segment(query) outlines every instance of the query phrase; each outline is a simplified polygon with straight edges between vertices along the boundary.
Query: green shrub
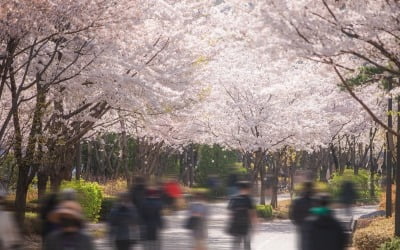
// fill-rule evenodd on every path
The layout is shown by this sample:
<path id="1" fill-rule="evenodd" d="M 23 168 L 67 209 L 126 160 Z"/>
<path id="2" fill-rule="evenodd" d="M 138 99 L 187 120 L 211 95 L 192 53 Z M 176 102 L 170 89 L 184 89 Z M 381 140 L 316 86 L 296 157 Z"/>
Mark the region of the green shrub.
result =
<path id="1" fill-rule="evenodd" d="M 381 245 L 380 250 L 396 250 L 400 249 L 400 238 L 394 238 L 389 242 L 387 242 Z"/>
<path id="2" fill-rule="evenodd" d="M 258 205 L 256 206 L 256 210 L 258 217 L 259 217 L 267 219 L 272 218 L 273 214 L 273 210 L 271 205 Z"/>
<path id="3" fill-rule="evenodd" d="M 105 221 L 107 220 L 114 203 L 116 202 L 116 198 L 112 197 L 106 197 L 102 200 L 100 214 L 99 220 L 100 218 L 100 221 Z"/>
<path id="4" fill-rule="evenodd" d="M 329 186 L 330 192 L 334 199 L 339 199 L 340 190 L 343 182 L 346 181 L 350 181 L 354 183 L 357 193 L 358 198 L 357 199 L 358 202 L 367 203 L 377 202 L 380 195 L 380 188 L 376 181 L 374 184 L 375 186 L 375 193 L 376 193 L 375 197 L 370 197 L 370 175 L 369 171 L 363 169 L 359 171 L 359 175 L 354 175 L 354 171 L 351 169 L 346 169 L 343 175 L 340 175 L 336 172 L 333 177 L 329 182 Z"/>
<path id="5" fill-rule="evenodd" d="M 74 180 L 75 181 L 63 182 L 61 188 L 63 189 L 67 188 L 71 188 L 77 191 L 78 195 L 78 199 L 83 208 L 86 218 L 94 222 L 97 222 L 100 216 L 101 205 L 103 197 L 101 188 L 99 184 L 95 182 L 87 182 L 82 180 L 78 181 Z"/>
<path id="6" fill-rule="evenodd" d="M 383 244 L 390 241 L 394 233 L 394 222 L 393 218 L 385 219 L 387 218 L 381 218 L 377 219 L 374 219 L 371 224 L 365 227 L 366 228 L 357 229 L 354 234 L 353 239 L 353 244 L 356 249 L 363 250 L 374 250 L 378 249 Z"/>

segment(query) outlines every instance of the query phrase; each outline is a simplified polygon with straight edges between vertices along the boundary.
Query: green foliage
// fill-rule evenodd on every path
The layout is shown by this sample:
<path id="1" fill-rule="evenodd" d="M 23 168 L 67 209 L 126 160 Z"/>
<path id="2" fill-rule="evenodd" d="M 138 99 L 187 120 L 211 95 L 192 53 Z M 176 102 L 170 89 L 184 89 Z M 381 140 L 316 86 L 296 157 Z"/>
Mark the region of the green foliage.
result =
<path id="1" fill-rule="evenodd" d="M 256 208 L 257 216 L 262 218 L 267 219 L 272 218 L 273 214 L 273 210 L 271 205 L 257 205 Z"/>
<path id="2" fill-rule="evenodd" d="M 334 199 L 338 199 L 339 197 L 341 186 L 344 181 L 351 181 L 354 183 L 357 193 L 357 201 L 367 203 L 376 202 L 379 196 L 380 192 L 380 188 L 377 182 L 374 183 L 375 187 L 375 193 L 376 193 L 375 197 L 370 197 L 370 175 L 369 171 L 363 169 L 359 171 L 359 175 L 354 175 L 353 169 L 346 169 L 343 175 L 340 175 L 336 172 L 333 177 L 329 182 L 329 189 Z"/>
<path id="3" fill-rule="evenodd" d="M 77 191 L 79 201 L 83 208 L 86 218 L 92 221 L 97 222 L 100 216 L 101 205 L 102 203 L 103 197 L 101 188 L 99 184 L 95 182 L 87 182 L 82 180 L 78 181 L 74 180 L 75 181 L 63 182 L 61 188 L 63 189 L 67 188 L 71 188 Z"/>
<path id="4" fill-rule="evenodd" d="M 400 249 L 400 238 L 394 238 L 389 242 L 387 242 L 381 245 L 380 250 L 396 250 Z"/>
<path id="5" fill-rule="evenodd" d="M 330 187 L 326 182 L 322 182 L 318 181 L 319 182 L 314 182 L 314 190 L 317 192 L 325 192 L 329 193 L 331 190 L 330 191 Z M 299 184 L 294 185 L 294 190 L 296 194 L 300 194 L 303 190 L 303 183 L 299 183 Z"/>
<path id="6" fill-rule="evenodd" d="M 7 185 L 9 189 L 14 189 L 16 188 L 17 178 L 18 172 L 15 166 L 16 162 L 15 163 L 15 158 L 12 153 L 8 153 L 7 155 L 2 155 L 0 158 L 0 180 L 2 183 Z"/>
<path id="7" fill-rule="evenodd" d="M 212 146 L 204 145 L 198 145 L 199 160 L 200 159 L 197 167 L 196 168 L 196 181 L 198 185 L 203 187 L 207 185 L 207 180 L 210 175 L 215 175 L 222 179 L 230 173 L 232 173 L 235 168 L 235 164 L 237 160 L 237 156 L 236 152 L 227 150 L 217 145 Z"/>
<path id="8" fill-rule="evenodd" d="M 364 66 L 359 69 L 359 73 L 355 76 L 351 78 L 347 79 L 347 82 L 350 86 L 355 87 L 363 85 L 370 83 L 374 83 L 376 78 L 375 76 L 383 73 L 383 70 L 374 66 Z M 384 88 L 385 86 L 385 82 L 383 82 Z"/>

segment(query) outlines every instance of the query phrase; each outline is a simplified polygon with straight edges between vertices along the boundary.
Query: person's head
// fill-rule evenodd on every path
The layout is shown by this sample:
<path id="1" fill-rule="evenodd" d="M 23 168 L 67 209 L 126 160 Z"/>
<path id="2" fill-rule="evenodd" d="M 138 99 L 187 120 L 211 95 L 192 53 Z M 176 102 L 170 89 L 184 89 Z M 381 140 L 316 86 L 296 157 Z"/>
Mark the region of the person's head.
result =
<path id="1" fill-rule="evenodd" d="M 303 185 L 303 195 L 309 197 L 313 195 L 314 191 L 314 186 L 313 182 L 304 182 Z"/>
<path id="2" fill-rule="evenodd" d="M 137 176 L 136 178 L 135 176 L 134 185 L 145 185 L 146 183 L 145 178 L 144 178 L 141 176 Z"/>
<path id="3" fill-rule="evenodd" d="M 249 182 L 245 181 L 241 181 L 237 183 L 238 188 L 240 193 L 243 194 L 249 194 L 251 190 L 251 184 Z"/>
<path id="4" fill-rule="evenodd" d="M 83 227 L 84 218 L 82 208 L 78 202 L 74 201 L 63 201 L 57 207 L 49 216 L 49 220 L 56 224 L 60 225 L 61 229 L 66 232 L 74 232 L 79 230 Z"/>
<path id="5" fill-rule="evenodd" d="M 320 193 L 319 195 L 318 193 L 317 200 L 317 204 L 321 207 L 328 207 L 331 203 L 331 198 L 329 194 L 327 193 Z"/>
<path id="6" fill-rule="evenodd" d="M 78 197 L 77 198 L 77 194 L 76 190 L 75 190 L 71 188 L 66 188 L 61 191 L 59 197 L 60 197 L 60 201 L 76 201 Z"/>
<path id="7" fill-rule="evenodd" d="M 159 198 L 160 196 L 160 192 L 156 187 L 150 186 L 152 187 L 147 188 L 146 193 L 146 197 L 149 198 Z"/>
<path id="8" fill-rule="evenodd" d="M 118 194 L 118 202 L 121 204 L 125 205 L 129 205 L 131 200 L 130 201 L 130 197 L 129 193 L 125 192 Z"/>

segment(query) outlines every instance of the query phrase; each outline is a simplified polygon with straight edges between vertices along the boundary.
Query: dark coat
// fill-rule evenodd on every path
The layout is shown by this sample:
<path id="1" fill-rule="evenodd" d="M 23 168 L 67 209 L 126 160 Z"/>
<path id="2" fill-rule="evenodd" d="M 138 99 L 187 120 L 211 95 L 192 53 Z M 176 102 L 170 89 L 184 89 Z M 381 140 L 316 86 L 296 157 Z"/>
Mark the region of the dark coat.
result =
<path id="1" fill-rule="evenodd" d="M 158 239 L 158 236 L 159 230 L 163 228 L 162 209 L 162 202 L 160 198 L 148 198 L 144 201 L 143 206 L 143 212 L 142 217 L 145 228 L 145 231 L 144 240 L 148 240 L 153 241 Z"/>
<path id="2" fill-rule="evenodd" d="M 307 218 L 302 227 L 302 230 L 304 230 L 302 242 L 302 250 L 344 250 L 346 246 L 347 241 L 347 237 L 344 230 L 341 225 L 339 221 L 333 217 L 332 213 L 330 212 L 323 215 L 313 215 Z"/>
<path id="3" fill-rule="evenodd" d="M 117 241 L 122 240 L 132 240 L 132 236 L 135 232 L 133 227 L 138 225 L 138 219 L 137 212 L 135 207 L 121 204 L 118 204 L 111 210 L 109 218 L 110 234 L 113 239 Z"/>
<path id="4" fill-rule="evenodd" d="M 352 182 L 344 182 L 342 185 L 341 190 L 339 195 L 340 199 L 340 201 L 344 204 L 349 205 L 354 204 L 357 198 L 357 193 Z"/>
<path id="5" fill-rule="evenodd" d="M 63 250 L 64 247 L 68 249 L 79 250 L 94 250 L 95 248 L 92 241 L 91 237 L 81 232 L 65 233 L 67 232 L 59 231 L 52 233 L 45 238 L 43 250 Z"/>
<path id="6" fill-rule="evenodd" d="M 131 197 L 133 204 L 136 208 L 140 216 L 141 216 L 143 208 L 143 204 L 145 200 L 146 196 L 146 187 L 144 184 L 140 184 L 135 186 L 134 186 L 132 190 L 131 191 Z"/>
<path id="7" fill-rule="evenodd" d="M 294 200 L 289 210 L 289 217 L 292 222 L 297 226 L 301 226 L 301 225 L 310 214 L 310 209 L 314 206 L 315 202 L 310 196 L 304 196 Z"/>

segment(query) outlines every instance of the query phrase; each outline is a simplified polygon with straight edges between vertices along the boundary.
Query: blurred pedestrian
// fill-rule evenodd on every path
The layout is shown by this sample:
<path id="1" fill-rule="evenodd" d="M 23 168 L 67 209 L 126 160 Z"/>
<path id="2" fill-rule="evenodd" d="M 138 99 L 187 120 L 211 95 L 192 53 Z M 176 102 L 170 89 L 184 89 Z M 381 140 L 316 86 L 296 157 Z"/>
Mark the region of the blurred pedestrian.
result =
<path id="1" fill-rule="evenodd" d="M 162 215 L 162 208 L 163 208 L 159 190 L 152 187 L 147 190 L 146 194 L 146 198 L 143 204 L 143 212 L 142 217 L 145 228 L 144 241 L 144 250 L 160 250 L 161 248 L 160 235 L 160 231 L 164 225 Z"/>
<path id="2" fill-rule="evenodd" d="M 343 181 L 339 195 L 339 197 L 340 201 L 345 208 L 345 212 L 347 216 L 351 217 L 352 215 L 352 206 L 355 202 L 357 198 L 357 194 L 355 189 L 354 186 L 353 182 L 349 181 Z"/>
<path id="3" fill-rule="evenodd" d="M 186 223 L 186 228 L 192 231 L 192 235 L 194 239 L 194 250 L 207 250 L 207 220 L 209 212 L 209 209 L 207 205 L 204 193 L 194 193 L 194 200 L 190 203 L 188 211 L 189 212 L 189 216 Z"/>
<path id="4" fill-rule="evenodd" d="M 49 193 L 41 202 L 41 206 L 39 212 L 39 214 L 41 222 L 41 232 L 42 240 L 44 243 L 44 239 L 50 234 L 58 229 L 58 224 L 57 224 L 53 222 L 49 219 L 49 215 L 56 209 L 59 201 L 58 202 L 58 197 L 56 193 Z"/>
<path id="5" fill-rule="evenodd" d="M 43 250 L 50 250 L 93 250 L 95 249 L 91 237 L 83 232 L 84 218 L 80 204 L 75 201 L 62 201 L 59 205 L 49 216 L 50 220 L 60 225 L 60 229 L 59 230 L 48 235 L 45 240 Z"/>
<path id="6" fill-rule="evenodd" d="M 66 188 L 60 191 L 59 198 L 60 202 L 65 201 L 77 201 L 78 199 L 78 195 L 76 190 L 72 188 Z"/>
<path id="7" fill-rule="evenodd" d="M 255 225 L 257 220 L 255 206 L 250 195 L 251 190 L 251 186 L 249 182 L 243 182 L 238 182 L 239 194 L 230 199 L 228 207 L 231 213 L 231 215 L 228 229 L 228 233 L 234 237 L 233 245 L 232 249 L 236 250 L 241 249 L 241 245 L 243 244 L 243 249 L 247 250 L 251 250 L 251 232 Z"/>
<path id="8" fill-rule="evenodd" d="M 130 192 L 131 198 L 133 205 L 136 209 L 137 210 L 139 227 L 140 235 L 140 240 L 143 240 L 145 236 L 145 226 L 143 220 L 143 205 L 145 201 L 146 197 L 146 189 L 147 185 L 146 184 L 146 180 L 142 177 L 136 177 L 134 181 L 134 185 L 132 187 Z"/>
<path id="9" fill-rule="evenodd" d="M 164 184 L 164 193 L 166 196 L 166 205 L 170 208 L 174 210 L 178 209 L 177 208 L 177 200 L 181 198 L 182 196 L 182 191 L 179 182 L 171 179 Z"/>
<path id="10" fill-rule="evenodd" d="M 328 194 L 321 194 L 318 200 L 318 205 L 311 209 L 311 215 L 305 220 L 303 228 L 304 232 L 303 235 L 302 246 L 301 250 L 344 250 L 346 246 L 347 242 L 347 237 L 344 230 L 341 225 L 339 221 L 334 217 L 331 209 L 329 209 L 330 198 Z"/>
<path id="11" fill-rule="evenodd" d="M 112 242 L 114 242 L 117 250 L 130 250 L 132 245 L 136 244 L 139 238 L 138 223 L 138 215 L 136 209 L 132 204 L 128 193 L 123 193 L 119 195 L 118 200 L 114 207 L 111 210 L 109 218 L 110 236 Z"/>
<path id="12" fill-rule="evenodd" d="M 144 178 L 142 177 L 136 177 L 134 181 L 134 184 L 131 190 L 131 197 L 133 205 L 135 206 L 139 213 L 141 212 L 143 204 L 145 200 L 146 196 L 146 182 Z"/>
<path id="13" fill-rule="evenodd" d="M 235 196 L 237 193 L 237 186 L 238 178 L 236 174 L 230 174 L 228 178 L 228 196 L 231 197 Z"/>
<path id="14" fill-rule="evenodd" d="M 14 219 L 14 217 L 12 213 L 4 210 L 3 206 L 6 200 L 7 194 L 4 190 L 1 189 L 0 192 L 0 249 L 3 250 L 7 250 L 18 249 L 19 246 L 20 248 L 21 242 L 21 237 L 16 223 Z"/>
<path id="15" fill-rule="evenodd" d="M 304 182 L 303 185 L 303 189 L 301 195 L 296 199 L 292 203 L 289 209 L 289 217 L 292 222 L 296 227 L 298 238 L 298 244 L 300 249 L 303 249 L 302 245 L 303 245 L 302 239 L 305 237 L 303 236 L 304 230 L 303 228 L 305 219 L 310 215 L 310 209 L 316 204 L 313 198 L 314 192 L 313 182 Z"/>

